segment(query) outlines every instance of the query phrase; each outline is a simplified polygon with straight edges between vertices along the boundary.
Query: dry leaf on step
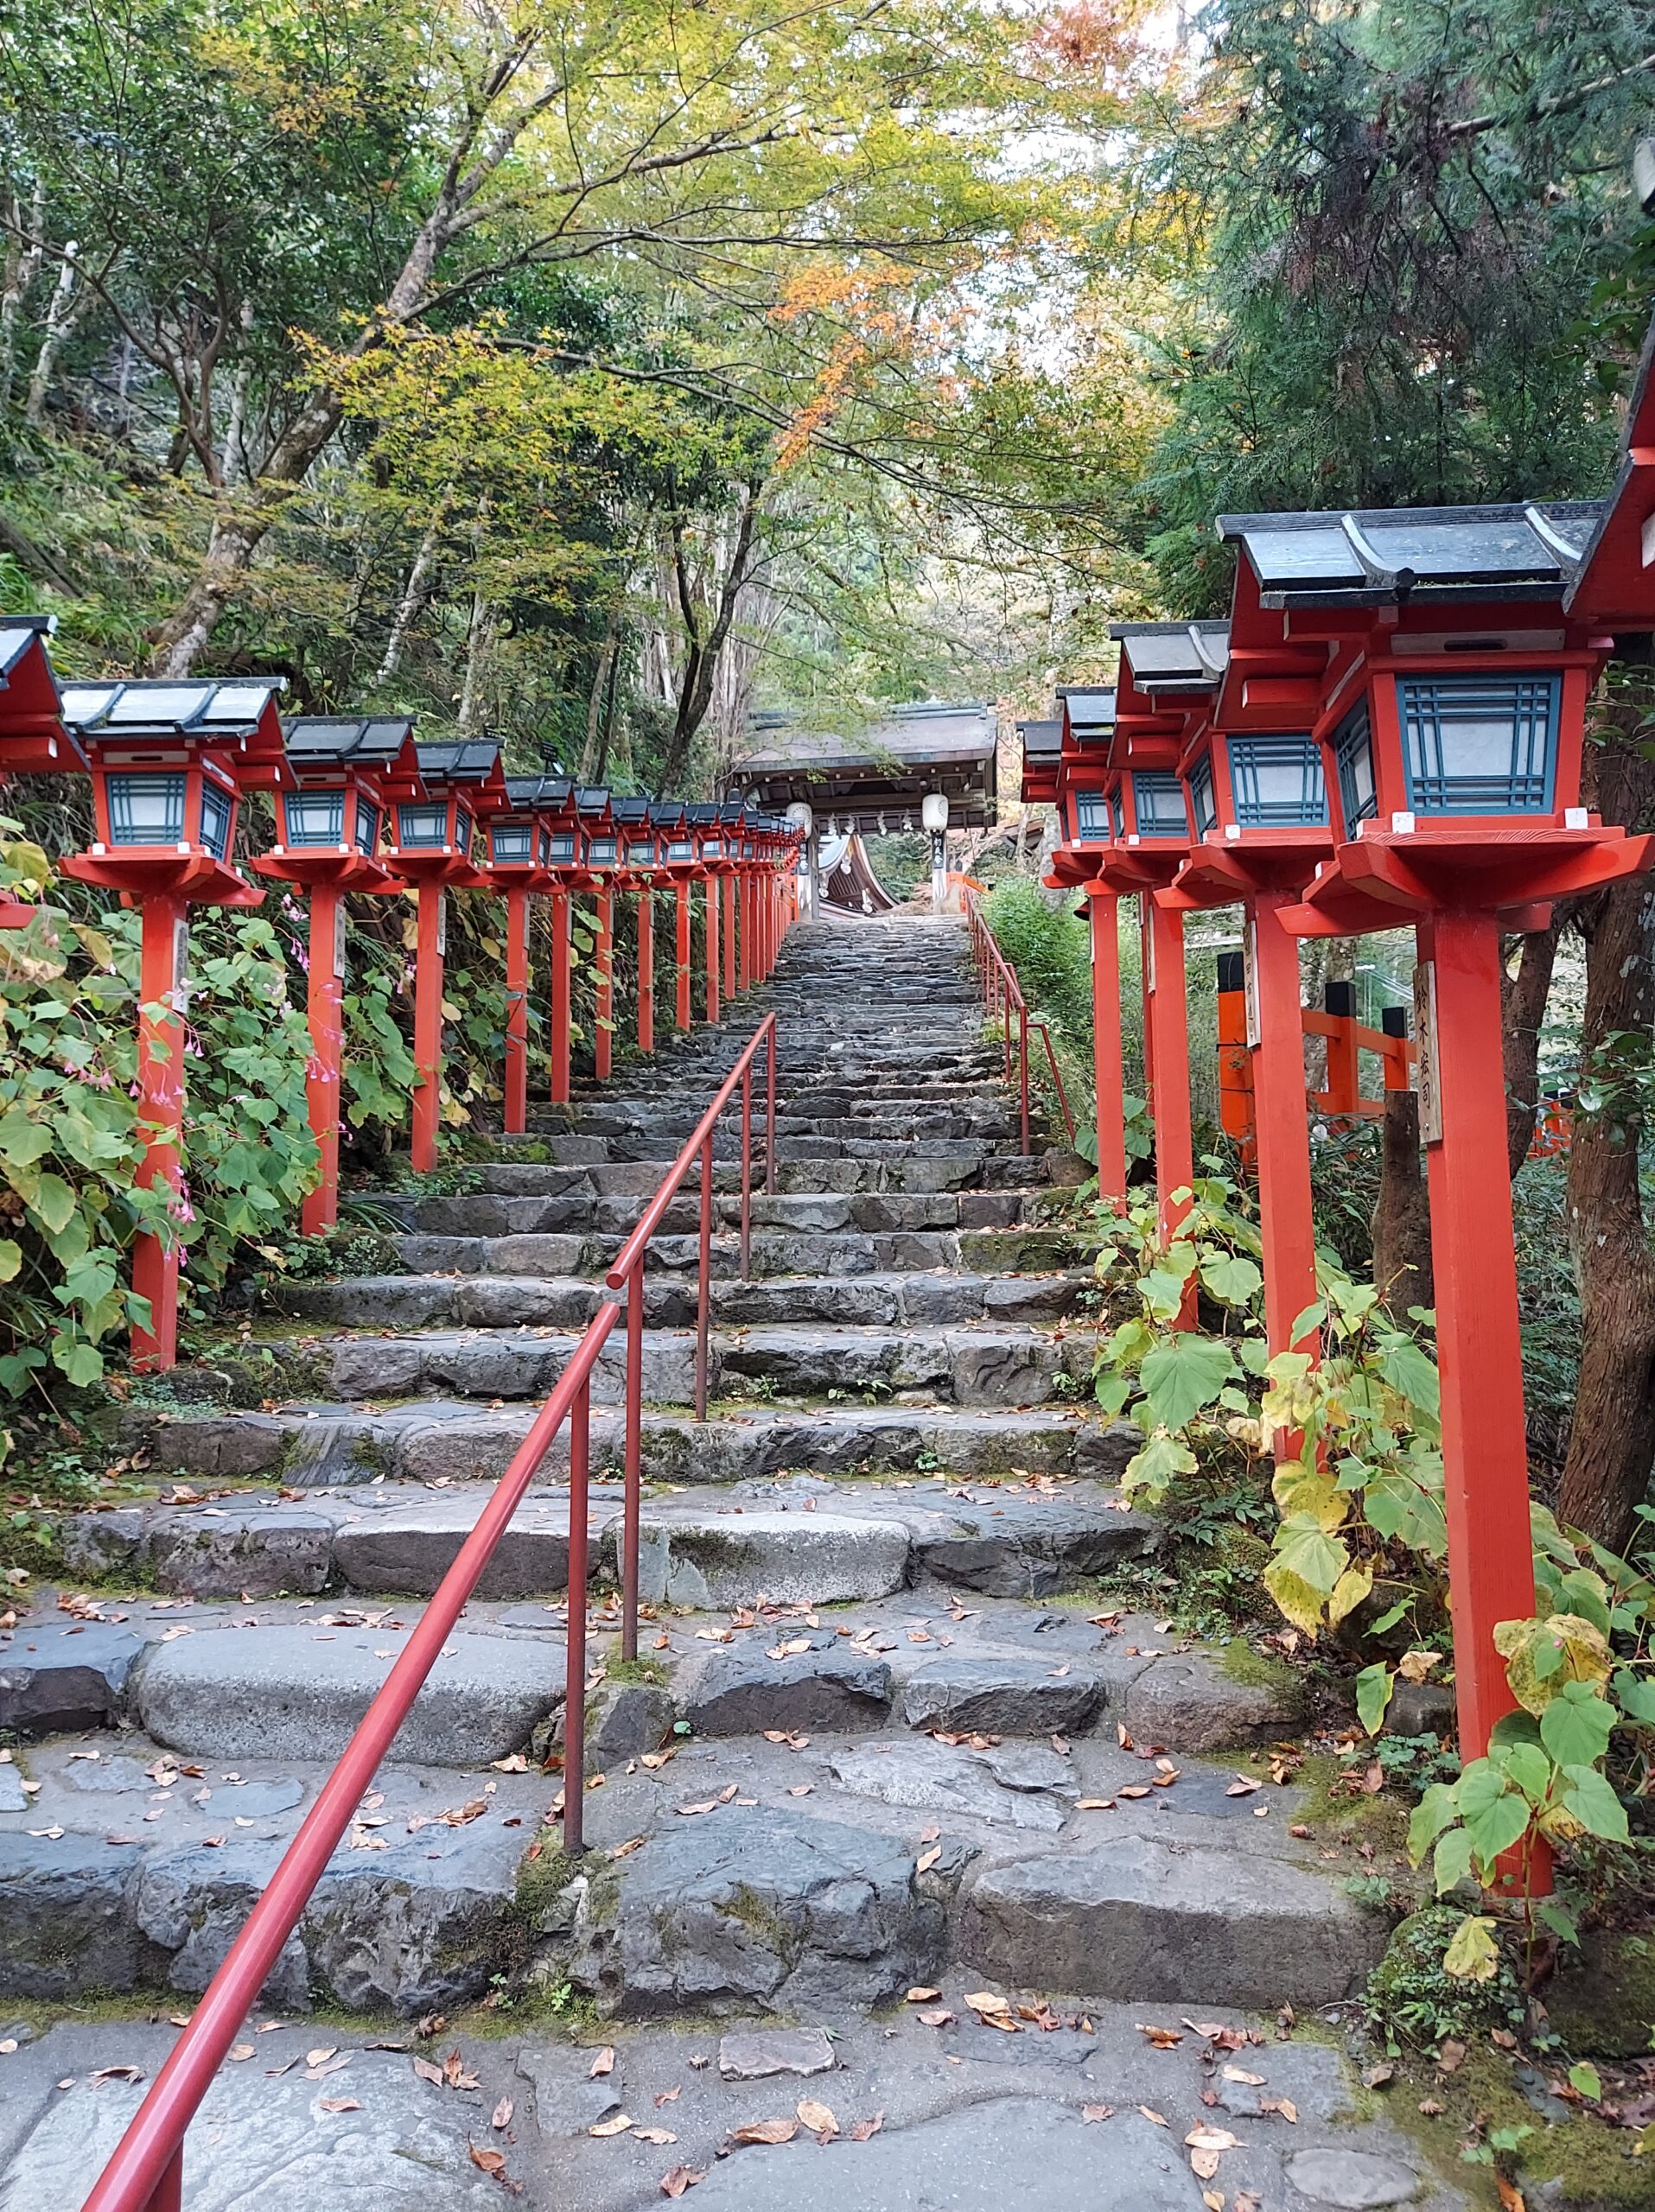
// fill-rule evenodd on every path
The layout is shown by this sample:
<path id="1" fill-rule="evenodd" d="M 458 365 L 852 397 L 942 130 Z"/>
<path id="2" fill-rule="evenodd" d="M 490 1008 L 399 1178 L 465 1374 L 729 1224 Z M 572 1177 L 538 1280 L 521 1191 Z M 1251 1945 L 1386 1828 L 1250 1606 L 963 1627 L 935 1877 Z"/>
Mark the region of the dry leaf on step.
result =
<path id="1" fill-rule="evenodd" d="M 748 2124 L 733 2131 L 729 2139 L 733 2145 L 780 2145 L 792 2141 L 798 2133 L 799 2122 L 796 2119 L 773 2119 Z"/>

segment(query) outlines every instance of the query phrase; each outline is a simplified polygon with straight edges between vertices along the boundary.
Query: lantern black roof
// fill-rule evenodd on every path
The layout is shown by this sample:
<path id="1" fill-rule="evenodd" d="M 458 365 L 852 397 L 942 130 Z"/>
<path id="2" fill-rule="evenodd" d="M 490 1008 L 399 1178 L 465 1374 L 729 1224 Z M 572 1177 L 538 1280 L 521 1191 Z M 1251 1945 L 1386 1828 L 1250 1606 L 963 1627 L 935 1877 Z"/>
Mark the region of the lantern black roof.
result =
<path id="1" fill-rule="evenodd" d="M 78 735 L 109 737 L 183 734 L 250 734 L 256 731 L 276 696 L 285 688 L 285 677 L 246 680 L 142 679 L 75 682 L 61 688 L 61 720 Z"/>
<path id="2" fill-rule="evenodd" d="M 648 803 L 648 819 L 652 826 L 660 830 L 669 830 L 685 824 L 689 816 L 689 810 L 681 801 L 669 799 L 651 799 Z"/>
<path id="3" fill-rule="evenodd" d="M 302 766 L 385 766 L 394 761 L 412 734 L 415 724 L 411 716 L 359 717 L 301 716 L 284 719 L 281 727 L 289 759 Z"/>
<path id="4" fill-rule="evenodd" d="M 450 784 L 480 784 L 488 780 L 499 766 L 499 746 L 490 739 L 422 743 L 417 747 L 418 766 L 422 778 L 429 783 Z"/>
<path id="5" fill-rule="evenodd" d="M 613 819 L 628 828 L 646 826 L 648 819 L 650 802 L 646 796 L 611 798 L 610 810 Z"/>
<path id="6" fill-rule="evenodd" d="M 0 689 L 31 648 L 54 632 L 56 618 L 46 615 L 0 615 Z"/>
<path id="7" fill-rule="evenodd" d="M 1119 642 L 1135 687 L 1147 694 L 1204 693 L 1217 688 L 1228 662 L 1229 622 L 1221 620 L 1183 624 L 1123 624 L 1111 626 L 1111 637 Z"/>
<path id="8" fill-rule="evenodd" d="M 1556 598 L 1572 579 L 1604 506 L 1603 501 L 1552 502 L 1470 506 L 1220 516 L 1217 526 L 1221 539 L 1238 543 L 1257 577 L 1262 602 L 1270 607 L 1474 601 L 1496 592 L 1501 599 Z"/>
<path id="9" fill-rule="evenodd" d="M 1059 686 L 1056 696 L 1066 709 L 1070 731 L 1079 743 L 1108 740 L 1113 734 L 1117 718 L 1117 693 L 1114 688 L 1084 686 Z M 1057 725 L 1061 732 L 1061 718 Z"/>
<path id="10" fill-rule="evenodd" d="M 718 808 L 716 817 L 722 825 L 729 827 L 742 827 L 747 820 L 747 811 L 743 803 L 739 800 L 731 801 L 727 800 Z"/>
<path id="11" fill-rule="evenodd" d="M 721 809 L 717 804 L 705 802 L 688 804 L 684 809 L 685 818 L 693 827 L 704 828 L 716 825 L 721 821 Z"/>
<path id="12" fill-rule="evenodd" d="M 610 798 L 607 787 L 577 787 L 574 791 L 578 811 L 583 816 L 602 817 L 610 807 Z"/>
<path id="13" fill-rule="evenodd" d="M 1018 721 L 1015 726 L 1022 744 L 1025 761 L 1055 762 L 1060 756 L 1062 728 L 1061 721 L 1054 719 L 1035 719 Z"/>
<path id="14" fill-rule="evenodd" d="M 506 777 L 506 783 L 508 800 L 514 808 L 556 808 L 567 803 L 574 789 L 573 779 L 559 774 L 537 777 Z"/>

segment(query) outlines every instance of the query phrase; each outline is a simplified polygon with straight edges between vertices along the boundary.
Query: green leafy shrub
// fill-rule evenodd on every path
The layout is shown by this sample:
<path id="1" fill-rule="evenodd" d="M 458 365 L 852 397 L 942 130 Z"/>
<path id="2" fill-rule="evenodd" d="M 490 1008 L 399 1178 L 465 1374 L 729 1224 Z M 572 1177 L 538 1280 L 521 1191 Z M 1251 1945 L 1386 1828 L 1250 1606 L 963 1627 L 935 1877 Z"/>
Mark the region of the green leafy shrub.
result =
<path id="1" fill-rule="evenodd" d="M 1447 1971 L 1444 1962 L 1466 1917 L 1457 1907 L 1435 1904 L 1410 1916 L 1394 1929 L 1383 1958 L 1369 1980 L 1367 2002 L 1372 2024 L 1392 2048 L 1404 2044 L 1434 2045 L 1449 2037 L 1470 2043 L 1495 2029 L 1512 2030 L 1523 2024 L 1526 2006 L 1515 1968 L 1505 1952 L 1499 1953 L 1493 1970 L 1486 1979 L 1474 1980 Z"/>

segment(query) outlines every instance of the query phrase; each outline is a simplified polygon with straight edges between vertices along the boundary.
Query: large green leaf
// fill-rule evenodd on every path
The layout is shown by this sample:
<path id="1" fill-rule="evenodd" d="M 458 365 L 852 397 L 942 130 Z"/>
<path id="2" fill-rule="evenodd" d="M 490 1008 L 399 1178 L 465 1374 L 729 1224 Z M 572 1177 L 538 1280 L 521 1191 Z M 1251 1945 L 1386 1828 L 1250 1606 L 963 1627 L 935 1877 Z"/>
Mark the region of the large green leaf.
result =
<path id="1" fill-rule="evenodd" d="M 1263 1289 L 1263 1273 L 1251 1260 L 1241 1255 L 1223 1255 L 1204 1260 L 1200 1269 L 1202 1284 L 1215 1299 L 1231 1306 L 1245 1306 Z"/>
<path id="2" fill-rule="evenodd" d="M 76 1211 L 77 1200 L 74 1187 L 55 1173 L 48 1173 L 40 1175 L 29 1203 L 30 1211 L 38 1217 L 48 1233 L 56 1234 L 67 1229 Z"/>
<path id="3" fill-rule="evenodd" d="M 1140 1372 L 1155 1423 L 1173 1429 L 1181 1428 L 1199 1410 L 1211 1402 L 1237 1370 L 1231 1351 L 1220 1341 L 1191 1331 L 1175 1332 L 1144 1357 Z"/>
<path id="4" fill-rule="evenodd" d="M 1486 1878 L 1501 1855 L 1512 1848 L 1528 1831 L 1533 1814 L 1527 1800 L 1519 1791 L 1507 1790 L 1474 1815 L 1466 1814 L 1464 1826 L 1476 1859 Z"/>
<path id="5" fill-rule="evenodd" d="M 1614 1707 L 1583 1681 L 1567 1681 L 1539 1716 L 1540 1734 L 1546 1750 L 1558 1766 L 1595 1765 L 1604 1756 L 1616 1718 Z"/>
<path id="6" fill-rule="evenodd" d="M 1368 1735 L 1376 1735 L 1383 1725 L 1391 1697 L 1395 1678 L 1391 1669 L 1382 1662 L 1377 1662 L 1362 1670 L 1355 1678 L 1354 1688 L 1358 1717 Z"/>
<path id="7" fill-rule="evenodd" d="M 1625 1843 L 1630 1840 L 1626 1808 L 1606 1777 L 1594 1768 L 1572 1764 L 1563 1769 L 1567 1786 L 1561 1801 L 1589 1833 L 1603 1840 Z"/>

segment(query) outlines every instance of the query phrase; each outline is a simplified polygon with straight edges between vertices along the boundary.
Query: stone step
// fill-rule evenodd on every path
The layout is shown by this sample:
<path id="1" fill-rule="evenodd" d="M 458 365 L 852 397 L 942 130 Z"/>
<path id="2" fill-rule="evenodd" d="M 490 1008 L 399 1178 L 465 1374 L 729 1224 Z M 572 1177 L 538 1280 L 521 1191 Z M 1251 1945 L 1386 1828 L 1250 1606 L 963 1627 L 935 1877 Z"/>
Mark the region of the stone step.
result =
<path id="1" fill-rule="evenodd" d="M 759 1410 L 697 1424 L 690 1417 L 646 1410 L 640 1424 L 645 1480 L 697 1484 L 767 1478 L 793 1469 L 831 1474 L 936 1470 L 971 1478 L 1024 1472 L 1116 1479 L 1143 1440 L 1136 1427 L 1060 1411 L 847 1404 L 793 1412 Z M 143 1452 L 150 1468 L 205 1477 L 278 1476 L 290 1486 L 308 1488 L 362 1481 L 366 1473 L 418 1481 L 493 1479 L 504 1471 L 534 1421 L 534 1409 L 430 1400 L 377 1412 L 326 1403 L 256 1412 L 126 1410 L 119 1429 L 124 1449 Z M 592 1465 L 601 1469 L 621 1464 L 623 1418 L 618 1408 L 597 1407 L 591 1418 Z M 545 1472 L 554 1477 L 566 1463 L 566 1430 L 546 1455 Z"/>
<path id="2" fill-rule="evenodd" d="M 795 1478 L 780 1484 L 757 1480 L 644 1502 L 640 1573 L 646 1595 L 676 1605 L 752 1606 L 764 1599 L 827 1602 L 878 1598 L 931 1579 L 998 1596 L 1048 1597 L 1154 1548 L 1159 1531 L 1106 1483 L 970 1484 L 846 1483 Z M 437 1490 L 391 1481 L 367 1484 L 358 1481 L 295 1496 L 228 1497 L 208 1504 L 158 1503 L 73 1516 L 64 1524 L 64 1554 L 72 1571 L 106 1580 L 134 1576 L 201 1600 L 317 1595 L 330 1587 L 403 1596 L 430 1594 L 487 1500 L 485 1488 L 459 1482 Z M 69 1712 L 92 1718 L 123 1708 L 127 1674 L 141 1654 L 130 1630 L 96 1624 L 33 1632 L 11 1649 L 0 1676 L 0 1728 L 60 1726 Z M 515 1599 L 561 1593 L 567 1586 L 567 1491 L 547 1483 L 529 1492 L 479 1585 L 484 1597 Z M 593 1577 L 614 1582 L 620 1574 L 621 1496 L 614 1483 L 597 1484 L 588 1516 Z"/>
<path id="3" fill-rule="evenodd" d="M 939 1329 L 748 1327 L 712 1332 L 709 1346 L 710 1395 L 741 1400 L 776 1395 L 814 1400 L 860 1396 L 886 1400 L 906 1394 L 964 1405 L 1033 1405 L 1085 1394 L 1095 1342 L 1086 1332 L 1062 1340 L 1028 1327 L 979 1325 L 952 1331 Z M 547 1396 L 579 1341 L 574 1332 L 516 1327 L 469 1332 L 350 1335 L 319 1344 L 266 1342 L 277 1395 L 297 1394 L 321 1367 L 332 1395 L 343 1402 L 392 1401 L 430 1394 L 491 1399 Z M 642 1398 L 650 1404 L 689 1404 L 694 1400 L 696 1341 L 693 1332 L 645 1328 L 642 1349 Z M 617 1329 L 604 1347 L 592 1380 L 595 1401 L 615 1404 L 624 1400 L 625 1335 Z"/>
<path id="4" fill-rule="evenodd" d="M 290 1751 L 280 1738 L 331 1745 L 361 1707 L 302 1730 L 290 1717 L 307 1700 L 320 1719 L 326 1700 L 296 1667 L 283 1686 L 290 1705 L 284 1716 L 273 1686 L 247 1672 L 232 1647 L 271 1632 L 227 1630 L 199 1637 L 241 1703 L 228 1731 L 210 1678 L 192 1688 L 157 1675 L 155 1706 L 197 1745 L 163 1746 L 160 1736 L 73 1737 L 29 1747 L 27 1759 L 40 1789 L 26 1814 L 0 1816 L 0 1995 L 60 2000 L 152 1988 L 186 2000 L 205 1988 L 325 1781 L 334 1751 Z M 322 1993 L 335 2006 L 415 2015 L 479 1999 L 512 1953 L 519 1871 L 552 1793 L 544 1774 L 491 1772 L 483 1752 L 528 1714 L 529 1700 L 508 1681 L 468 1705 L 486 1726 L 469 1745 L 448 1732 L 455 1759 L 428 1763 L 400 1752 L 380 1773 L 360 1821 L 335 1852 L 302 1918 L 264 1986 L 264 2002 L 287 2012 L 307 2012 Z M 433 1726 L 416 1707 L 407 1734 L 414 1745 Z M 444 1666 L 441 1661 L 428 1695 L 442 1709 Z M 152 1655 L 151 1666 L 188 1647 L 176 1644 Z M 521 1662 L 523 1647 L 497 1637 L 501 1648 Z"/>
<path id="5" fill-rule="evenodd" d="M 1018 1228 L 901 1229 L 884 1231 L 754 1228 L 749 1241 L 750 1269 L 754 1277 L 850 1275 L 956 1269 L 1005 1274 L 1058 1272 L 1083 1264 L 1095 1248 L 1091 1239 L 1065 1229 Z M 411 1274 L 602 1275 L 613 1263 L 624 1243 L 624 1236 L 532 1233 L 487 1236 L 413 1233 L 394 1239 L 398 1256 Z M 644 1262 L 646 1275 L 695 1276 L 699 1266 L 699 1236 L 681 1231 L 658 1235 L 651 1242 Z M 740 1237 L 724 1226 L 711 1238 L 710 1264 L 712 1275 L 728 1281 L 741 1271 Z M 827 1205 L 894 1205 L 898 1200 L 829 1200 Z M 916 1199 L 905 1202 L 917 1209 L 946 1201 Z"/>
<path id="6" fill-rule="evenodd" d="M 960 1272 L 714 1279 L 710 1293 L 715 1325 L 926 1326 L 983 1319 L 1011 1324 L 1054 1321 L 1069 1315 L 1096 1286 L 1091 1273 L 1072 1270 L 1013 1275 L 983 1275 Z M 443 1275 L 360 1277 L 329 1281 L 289 1281 L 274 1286 L 270 1301 L 291 1317 L 322 1323 L 401 1330 L 417 1327 L 583 1327 L 597 1310 L 601 1290 L 591 1276 Z M 692 1326 L 697 1318 L 697 1285 L 657 1276 L 645 1282 L 645 1313 L 649 1326 Z"/>
<path id="7" fill-rule="evenodd" d="M 748 1188 L 748 1214 L 753 1228 L 869 1233 L 1013 1228 L 1022 1225 L 1028 1200 L 1017 1191 L 837 1191 L 812 1187 L 766 1194 L 760 1173 Z M 595 1236 L 621 1240 L 631 1232 L 661 1180 L 645 1163 L 639 1179 L 647 1188 L 622 1195 L 569 1194 L 544 1198 L 474 1193 L 455 1196 L 391 1195 L 374 1201 L 416 1237 L 508 1238 L 522 1235 Z M 661 1221 L 662 1235 L 695 1235 L 699 1224 L 699 1186 L 692 1181 L 681 1189 Z M 736 1187 L 712 1198 L 715 1231 L 739 1230 L 742 1210 L 739 1174 L 726 1169 L 722 1178 Z M 612 1178 L 623 1171 L 613 1167 L 601 1172 Z"/>

